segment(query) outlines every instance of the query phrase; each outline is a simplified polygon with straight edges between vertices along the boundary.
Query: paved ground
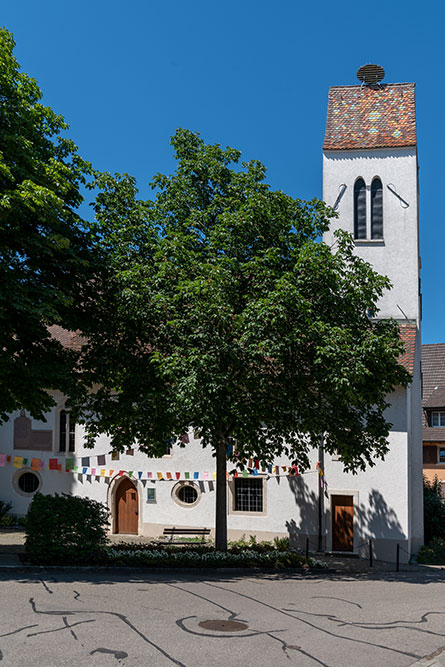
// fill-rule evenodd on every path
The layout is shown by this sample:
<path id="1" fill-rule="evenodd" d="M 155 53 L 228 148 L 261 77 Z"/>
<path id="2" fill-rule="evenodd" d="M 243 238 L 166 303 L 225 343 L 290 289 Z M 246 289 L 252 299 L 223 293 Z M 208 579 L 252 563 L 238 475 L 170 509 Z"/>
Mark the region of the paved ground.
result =
<path id="1" fill-rule="evenodd" d="M 445 667 L 445 569 L 404 566 L 404 571 L 396 574 L 393 564 L 375 563 L 372 571 L 365 561 L 335 558 L 326 558 L 331 571 L 326 573 L 290 574 L 185 573 L 170 571 L 159 573 L 129 570 L 25 568 L 20 565 L 19 554 L 23 549 L 24 534 L 18 531 L 0 531 L 0 660 L 2 667 L 24 667 L 36 663 L 41 667 L 59 667 L 121 665 L 125 667 L 181 665 L 186 667 L 215 666 L 276 667 L 285 666 L 366 667 Z"/>
<path id="2" fill-rule="evenodd" d="M 169 572 L 158 574 L 131 571 L 116 573 L 89 570 L 1 569 L 0 577 L 0 649 L 3 667 L 24 667 L 35 663 L 43 667 L 123 665 L 128 667 L 182 665 L 187 667 L 206 666 L 305 666 L 323 665 L 329 667 L 399 667 L 417 664 L 428 666 L 445 665 L 445 573 L 439 570 L 405 573 L 348 574 L 344 573 L 240 576 L 231 574 L 203 575 Z M 231 627 L 231 621 L 244 623 L 240 628 Z M 209 627 L 205 621 L 223 622 Z"/>

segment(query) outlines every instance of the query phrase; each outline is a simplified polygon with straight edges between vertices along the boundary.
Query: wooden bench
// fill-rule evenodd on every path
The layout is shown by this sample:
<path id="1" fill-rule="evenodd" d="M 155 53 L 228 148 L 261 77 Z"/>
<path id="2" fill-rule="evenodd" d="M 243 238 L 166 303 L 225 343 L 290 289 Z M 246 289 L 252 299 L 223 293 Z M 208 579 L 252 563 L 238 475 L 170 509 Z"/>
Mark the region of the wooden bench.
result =
<path id="1" fill-rule="evenodd" d="M 200 542 L 204 542 L 206 536 L 210 535 L 210 529 L 206 528 L 177 528 L 173 527 L 171 528 L 164 528 L 163 533 L 163 538 L 171 537 L 168 543 L 177 544 L 193 544 L 193 542 L 183 541 L 177 541 L 173 542 L 173 538 L 179 536 L 196 536 L 201 537 Z"/>

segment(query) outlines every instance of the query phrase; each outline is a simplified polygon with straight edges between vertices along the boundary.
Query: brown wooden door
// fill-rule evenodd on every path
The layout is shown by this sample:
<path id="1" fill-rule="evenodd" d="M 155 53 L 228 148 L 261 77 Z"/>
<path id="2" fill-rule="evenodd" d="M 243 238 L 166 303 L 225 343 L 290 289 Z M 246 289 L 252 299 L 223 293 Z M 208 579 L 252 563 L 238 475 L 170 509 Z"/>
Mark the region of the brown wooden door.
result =
<path id="1" fill-rule="evenodd" d="M 134 534 L 138 534 L 138 493 L 134 485 L 130 479 L 126 478 L 118 485 L 116 496 L 116 533 Z"/>
<path id="2" fill-rule="evenodd" d="M 331 502 L 332 504 L 332 547 L 334 551 L 353 551 L 353 496 L 332 496 Z"/>

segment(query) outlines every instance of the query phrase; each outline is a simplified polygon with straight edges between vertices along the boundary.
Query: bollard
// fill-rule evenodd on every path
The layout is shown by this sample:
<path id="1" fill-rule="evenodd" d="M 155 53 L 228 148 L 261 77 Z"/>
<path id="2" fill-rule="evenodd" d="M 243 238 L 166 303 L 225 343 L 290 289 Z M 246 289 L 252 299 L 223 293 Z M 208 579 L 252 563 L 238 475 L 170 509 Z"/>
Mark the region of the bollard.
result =
<path id="1" fill-rule="evenodd" d="M 397 544 L 396 559 L 396 571 L 399 572 L 400 551 L 400 546 L 401 545 Z"/>
<path id="2" fill-rule="evenodd" d="M 369 540 L 369 566 L 372 567 L 373 567 L 373 559 L 372 544 L 372 540 Z"/>
<path id="3" fill-rule="evenodd" d="M 307 559 L 309 556 L 309 539 L 310 538 L 306 537 L 306 542 L 305 553 Z"/>

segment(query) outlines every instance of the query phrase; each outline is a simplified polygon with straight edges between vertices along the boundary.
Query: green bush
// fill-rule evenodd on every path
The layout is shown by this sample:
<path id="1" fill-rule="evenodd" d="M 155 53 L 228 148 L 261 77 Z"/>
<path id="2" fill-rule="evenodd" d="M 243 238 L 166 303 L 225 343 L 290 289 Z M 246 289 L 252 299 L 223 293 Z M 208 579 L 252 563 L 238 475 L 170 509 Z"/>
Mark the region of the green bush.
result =
<path id="1" fill-rule="evenodd" d="M 445 540 L 441 538 L 433 538 L 428 545 L 422 546 L 417 555 L 417 562 L 424 564 L 436 564 L 445 565 Z"/>
<path id="2" fill-rule="evenodd" d="M 445 538 L 445 503 L 441 493 L 441 484 L 436 476 L 432 483 L 424 477 L 424 536 L 425 544 L 429 544 L 433 538 Z"/>
<path id="3" fill-rule="evenodd" d="M 100 502 L 67 494 L 44 495 L 36 493 L 31 503 L 27 514 L 25 551 L 27 556 L 33 563 L 44 564 L 94 564 L 104 561 L 108 539 L 107 538 L 108 511 Z"/>
<path id="4" fill-rule="evenodd" d="M 12 507 L 12 503 L 0 500 L 0 521 L 5 517 L 11 509 Z"/>
<path id="5" fill-rule="evenodd" d="M 142 548 L 138 545 L 134 548 L 121 548 L 125 545 L 119 545 L 108 549 L 108 562 L 113 565 L 143 567 L 167 567 L 171 568 L 194 567 L 202 568 L 223 567 L 256 567 L 278 569 L 294 567 L 309 567 L 322 568 L 326 565 L 314 559 L 307 559 L 295 552 L 271 550 L 263 553 L 248 548 L 241 551 L 218 552 L 214 548 L 206 552 L 187 548 L 182 549 L 176 548 L 160 548 L 156 545 L 152 548 Z"/>
<path id="6" fill-rule="evenodd" d="M 0 518 L 0 527 L 12 527 L 16 525 L 16 518 L 12 516 L 8 515 L 5 515 Z"/>

